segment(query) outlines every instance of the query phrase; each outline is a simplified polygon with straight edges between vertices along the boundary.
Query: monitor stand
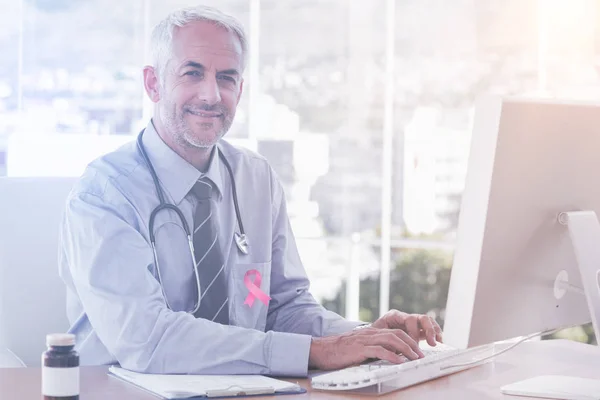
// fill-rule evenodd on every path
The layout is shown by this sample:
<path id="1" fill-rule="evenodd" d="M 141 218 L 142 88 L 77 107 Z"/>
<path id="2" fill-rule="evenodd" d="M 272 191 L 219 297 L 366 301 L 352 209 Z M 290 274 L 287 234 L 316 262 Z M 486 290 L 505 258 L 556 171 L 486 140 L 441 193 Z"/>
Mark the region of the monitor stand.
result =
<path id="1" fill-rule="evenodd" d="M 600 334 L 598 323 L 600 319 L 600 224 L 594 211 L 574 211 L 572 212 L 563 212 L 558 215 L 558 221 L 567 227 L 581 276 L 583 289 L 569 283 L 566 271 L 561 271 L 556 278 L 554 289 L 556 298 L 563 296 L 560 292 L 571 291 L 585 295 L 597 342 L 600 346 Z M 600 385 L 600 380 L 584 380 L 571 376 L 544 375 L 520 381 L 501 387 L 502 394 L 516 394 L 531 397 L 541 397 L 545 398 L 552 395 L 558 399 L 572 399 L 585 393 L 577 393 L 584 390 L 586 385 Z M 559 387 L 549 391 L 548 381 Z M 512 388 L 519 388 L 518 393 Z"/>
<path id="2" fill-rule="evenodd" d="M 596 338 L 598 344 L 600 344 L 600 331 L 598 323 L 600 322 L 600 224 L 594 211 L 575 211 L 571 212 L 563 212 L 559 214 L 558 219 L 560 223 L 567 226 L 573 247 L 576 259 L 579 269 L 583 286 L 583 292 L 586 297 Z M 565 282 L 567 290 L 575 290 L 581 292 L 567 283 Z"/>

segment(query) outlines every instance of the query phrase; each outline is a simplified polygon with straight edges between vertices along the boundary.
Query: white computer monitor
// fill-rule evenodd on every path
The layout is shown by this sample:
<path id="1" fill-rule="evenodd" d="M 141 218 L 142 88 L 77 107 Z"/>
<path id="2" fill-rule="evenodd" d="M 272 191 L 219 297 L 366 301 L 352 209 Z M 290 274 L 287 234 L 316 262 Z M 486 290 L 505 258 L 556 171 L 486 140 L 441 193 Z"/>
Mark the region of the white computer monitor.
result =
<path id="1" fill-rule="evenodd" d="M 593 320 L 597 334 L 598 328 L 596 322 L 600 301 L 598 289 L 598 268 L 600 264 L 600 229 L 596 216 L 600 214 L 600 104 L 564 103 L 553 101 L 491 97 L 482 100 L 476 107 L 468 169 L 462 200 L 455 252 L 443 329 L 445 342 L 461 349 L 524 336 L 553 329 L 588 323 Z"/>

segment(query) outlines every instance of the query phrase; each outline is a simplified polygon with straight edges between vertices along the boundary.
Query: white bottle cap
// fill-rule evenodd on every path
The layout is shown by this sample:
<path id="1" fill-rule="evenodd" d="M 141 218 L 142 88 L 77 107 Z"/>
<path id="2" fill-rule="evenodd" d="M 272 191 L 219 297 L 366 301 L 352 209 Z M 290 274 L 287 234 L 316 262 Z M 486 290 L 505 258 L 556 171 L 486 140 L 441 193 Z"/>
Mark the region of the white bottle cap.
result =
<path id="1" fill-rule="evenodd" d="M 55 333 L 53 334 L 48 334 L 46 337 L 46 346 L 75 346 L 75 335 L 71 334 L 63 333 Z"/>

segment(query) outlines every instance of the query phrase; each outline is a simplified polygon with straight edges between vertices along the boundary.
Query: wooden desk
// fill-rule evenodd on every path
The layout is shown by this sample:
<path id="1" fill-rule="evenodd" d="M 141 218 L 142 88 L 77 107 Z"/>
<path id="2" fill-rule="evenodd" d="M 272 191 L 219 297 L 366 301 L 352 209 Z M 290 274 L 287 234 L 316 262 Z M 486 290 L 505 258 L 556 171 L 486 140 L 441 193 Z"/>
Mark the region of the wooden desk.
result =
<path id="1" fill-rule="evenodd" d="M 526 398 L 503 395 L 499 389 L 502 385 L 523 379 L 543 374 L 558 374 L 600 379 L 600 347 L 564 340 L 551 340 L 538 342 L 526 342 L 497 357 L 493 362 L 379 397 L 389 399 L 509 399 Z M 106 367 L 81 367 L 81 400 L 156 400 L 156 398 L 128 384 L 108 376 Z M 0 368 L 0 399 L 40 400 L 41 375 L 40 368 Z M 346 397 L 359 398 L 355 395 L 310 390 L 309 380 L 300 380 L 300 384 L 310 391 L 305 394 L 278 397 L 288 400 L 315 399 L 338 399 Z M 274 399 L 273 395 L 254 399 Z"/>

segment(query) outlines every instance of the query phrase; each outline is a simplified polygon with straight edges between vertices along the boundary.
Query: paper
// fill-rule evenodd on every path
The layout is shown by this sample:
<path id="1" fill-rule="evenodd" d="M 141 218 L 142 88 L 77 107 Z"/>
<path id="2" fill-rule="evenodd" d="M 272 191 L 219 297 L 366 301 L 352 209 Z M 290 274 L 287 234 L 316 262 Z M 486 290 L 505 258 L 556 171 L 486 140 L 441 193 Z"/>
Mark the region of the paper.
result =
<path id="1" fill-rule="evenodd" d="M 501 391 L 505 394 L 521 396 L 539 397 L 549 399 L 576 400 L 596 400 L 600 399 L 600 380 L 566 376 L 558 376 L 549 375 L 545 376 L 538 376 L 533 378 L 520 381 L 501 387 Z"/>
<path id="2" fill-rule="evenodd" d="M 304 392 L 302 388 L 296 384 L 259 375 L 177 375 L 155 374 L 141 374 L 117 367 L 111 366 L 109 372 L 122 379 L 165 399 L 181 399 L 199 396 L 206 396 L 210 397 L 276 393 Z"/>

